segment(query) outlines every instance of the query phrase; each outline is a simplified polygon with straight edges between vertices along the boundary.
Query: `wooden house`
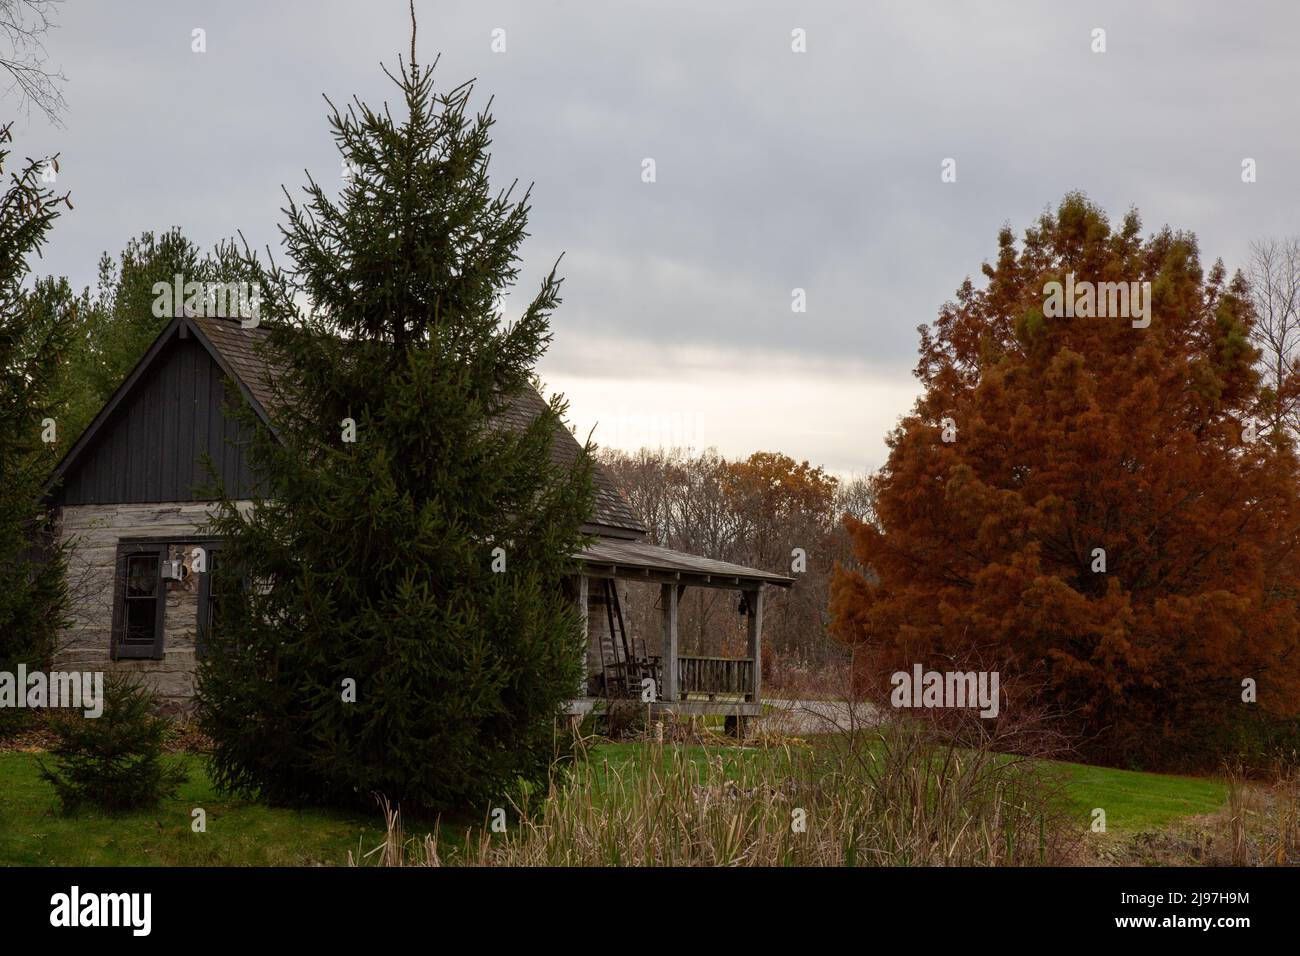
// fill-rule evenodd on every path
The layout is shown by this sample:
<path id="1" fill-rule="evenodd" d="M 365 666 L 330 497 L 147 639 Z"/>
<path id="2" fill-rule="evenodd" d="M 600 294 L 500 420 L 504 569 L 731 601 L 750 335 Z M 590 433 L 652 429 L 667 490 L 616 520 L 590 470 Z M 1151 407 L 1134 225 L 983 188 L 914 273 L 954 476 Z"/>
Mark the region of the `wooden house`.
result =
<path id="1" fill-rule="evenodd" d="M 171 321 L 59 464 L 50 487 L 62 539 L 70 542 L 71 622 L 55 660 L 60 669 L 99 670 L 118 668 L 142 672 L 170 712 L 184 714 L 191 706 L 204 631 L 218 604 L 207 573 L 221 561 L 221 542 L 204 531 L 213 502 L 204 495 L 206 455 L 232 495 L 249 508 L 254 479 L 247 454 L 248 436 L 226 412 L 226 398 L 242 396 L 265 422 L 273 399 L 268 369 L 256 349 L 266 332 L 226 319 L 184 316 Z M 572 711 L 580 714 L 621 698 L 645 702 L 653 711 L 746 717 L 760 713 L 763 594 L 765 586 L 789 587 L 790 577 L 678 552 L 654 545 L 612 480 L 597 464 L 595 508 L 585 529 L 595 541 L 575 558 L 578 572 L 569 585 L 587 629 L 587 680 L 575 693 Z M 677 608 L 686 587 L 724 588 L 742 592 L 748 627 L 747 649 L 743 658 L 690 657 L 678 653 Z M 629 635 L 623 621 L 619 592 L 629 586 L 657 588 L 663 621 L 658 635 Z M 500 415 L 501 428 L 530 423 L 544 406 L 541 397 L 529 390 Z M 580 444 L 561 427 L 552 446 L 557 460 L 571 464 L 581 452 Z"/>

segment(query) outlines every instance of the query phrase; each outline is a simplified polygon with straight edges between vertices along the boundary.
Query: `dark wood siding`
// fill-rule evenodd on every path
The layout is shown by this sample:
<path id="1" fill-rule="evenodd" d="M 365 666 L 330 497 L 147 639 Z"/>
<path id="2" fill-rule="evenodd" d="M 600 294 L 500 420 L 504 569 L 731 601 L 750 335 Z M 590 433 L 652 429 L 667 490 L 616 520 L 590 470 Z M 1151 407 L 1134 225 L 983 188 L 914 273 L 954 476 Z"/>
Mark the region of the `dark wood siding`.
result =
<path id="1" fill-rule="evenodd" d="M 116 410 L 64 480 L 59 500 L 67 505 L 203 500 L 197 489 L 207 483 L 208 472 L 202 456 L 209 455 L 214 469 L 234 497 L 248 497 L 254 487 L 247 459 L 247 436 L 223 408 L 229 391 L 231 400 L 240 401 L 236 388 L 203 347 L 192 337 L 169 342 L 149 372 Z"/>

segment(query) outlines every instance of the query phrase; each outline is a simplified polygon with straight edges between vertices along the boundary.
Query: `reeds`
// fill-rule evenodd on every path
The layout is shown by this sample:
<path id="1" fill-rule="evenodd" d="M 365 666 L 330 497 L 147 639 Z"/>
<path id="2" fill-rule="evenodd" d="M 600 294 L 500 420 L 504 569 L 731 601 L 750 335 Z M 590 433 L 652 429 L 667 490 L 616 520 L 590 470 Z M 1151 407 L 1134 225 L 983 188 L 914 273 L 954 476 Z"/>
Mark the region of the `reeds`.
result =
<path id="1" fill-rule="evenodd" d="M 388 837 L 365 857 L 386 865 L 554 866 L 663 866 L 1026 865 L 1059 863 L 1066 853 L 1066 816 L 1058 785 L 1040 763 L 936 738 L 933 727 L 918 721 L 894 720 L 857 735 L 850 745 L 834 747 L 767 743 L 755 748 L 688 747 L 651 741 L 604 756 L 583 752 L 571 766 L 554 772 L 544 794 L 509 806 L 510 825 L 501 833 L 487 825 L 468 835 L 464 847 L 440 855 L 436 839 L 406 840 L 398 813 L 384 805 Z"/>

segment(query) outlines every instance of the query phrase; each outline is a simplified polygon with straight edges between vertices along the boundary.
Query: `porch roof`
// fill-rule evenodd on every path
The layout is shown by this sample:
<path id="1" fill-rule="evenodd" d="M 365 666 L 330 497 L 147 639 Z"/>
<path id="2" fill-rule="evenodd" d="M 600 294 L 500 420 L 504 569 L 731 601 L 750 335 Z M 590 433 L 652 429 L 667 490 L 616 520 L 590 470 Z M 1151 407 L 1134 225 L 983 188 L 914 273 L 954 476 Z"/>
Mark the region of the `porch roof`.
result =
<path id="1" fill-rule="evenodd" d="M 793 584 L 793 577 L 690 554 L 651 544 L 647 542 L 600 537 L 584 551 L 575 555 L 587 574 L 599 577 L 615 577 L 736 589 L 751 589 L 766 584 L 786 588 Z"/>

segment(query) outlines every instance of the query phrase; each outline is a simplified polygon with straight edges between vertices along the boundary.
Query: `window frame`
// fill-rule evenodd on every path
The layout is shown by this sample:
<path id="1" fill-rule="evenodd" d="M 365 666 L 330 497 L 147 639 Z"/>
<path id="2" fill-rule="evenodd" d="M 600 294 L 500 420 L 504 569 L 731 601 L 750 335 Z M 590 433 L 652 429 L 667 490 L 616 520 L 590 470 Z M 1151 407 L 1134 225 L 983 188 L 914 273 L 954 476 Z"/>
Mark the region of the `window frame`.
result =
<path id="1" fill-rule="evenodd" d="M 113 614 L 110 651 L 112 660 L 133 659 L 164 659 L 164 649 L 166 605 L 166 583 L 162 576 L 162 564 L 168 554 L 168 545 L 161 542 L 134 542 L 123 540 L 118 543 L 115 562 Z M 155 566 L 155 615 L 153 640 L 151 644 L 126 644 L 127 578 L 129 558 L 152 555 Z"/>

